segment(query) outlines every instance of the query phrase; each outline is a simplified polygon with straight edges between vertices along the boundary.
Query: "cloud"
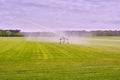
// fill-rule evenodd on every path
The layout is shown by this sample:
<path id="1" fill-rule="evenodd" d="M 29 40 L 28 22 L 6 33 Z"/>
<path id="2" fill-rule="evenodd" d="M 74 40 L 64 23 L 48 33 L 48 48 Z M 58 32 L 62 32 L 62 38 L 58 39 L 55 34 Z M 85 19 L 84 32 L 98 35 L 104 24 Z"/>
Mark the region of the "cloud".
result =
<path id="1" fill-rule="evenodd" d="M 82 25 L 84 26 L 84 29 L 92 28 L 92 29 L 96 28 L 95 26 L 101 25 L 110 26 L 114 26 L 119 25 L 119 21 L 120 19 L 119 15 L 120 11 L 120 0 L 0 0 L 0 14 L 1 20 L 0 18 L 0 23 L 5 23 L 5 24 L 11 20 L 20 20 L 22 19 L 27 21 L 28 20 L 35 22 L 52 27 L 57 28 L 75 28 L 77 29 L 82 27 L 78 27 Z M 18 25 L 21 23 L 16 23 L 13 25 Z M 85 25 L 88 25 L 92 27 L 88 27 Z M 12 22 L 11 25 L 13 24 Z"/>
<path id="2" fill-rule="evenodd" d="M 114 24 L 118 25 L 119 24 L 120 26 L 120 20 L 109 20 L 111 21 L 106 21 L 106 23 Z"/>

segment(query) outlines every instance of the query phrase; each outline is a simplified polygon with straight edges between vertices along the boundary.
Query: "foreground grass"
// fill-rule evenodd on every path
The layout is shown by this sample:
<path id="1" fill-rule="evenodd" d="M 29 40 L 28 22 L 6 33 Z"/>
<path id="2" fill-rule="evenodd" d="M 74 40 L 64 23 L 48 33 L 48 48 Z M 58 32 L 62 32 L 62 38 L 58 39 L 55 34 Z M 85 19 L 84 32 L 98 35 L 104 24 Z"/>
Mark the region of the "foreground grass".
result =
<path id="1" fill-rule="evenodd" d="M 0 38 L 0 80 L 120 80 L 120 38 L 118 37 L 100 37 L 98 38 L 94 38 L 90 39 L 90 44 L 88 45 L 60 45 L 56 43 L 50 43 L 34 42 L 26 41 L 22 38 Z"/>

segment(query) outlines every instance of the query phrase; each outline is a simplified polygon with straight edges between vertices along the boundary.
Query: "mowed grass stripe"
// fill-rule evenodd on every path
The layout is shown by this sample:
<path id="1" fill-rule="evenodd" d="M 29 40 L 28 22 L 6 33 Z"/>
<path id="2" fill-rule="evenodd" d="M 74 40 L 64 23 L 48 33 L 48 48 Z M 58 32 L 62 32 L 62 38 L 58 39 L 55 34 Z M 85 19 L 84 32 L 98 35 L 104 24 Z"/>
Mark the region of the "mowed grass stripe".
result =
<path id="1" fill-rule="evenodd" d="M 28 43 L 24 42 L 23 43 L 22 42 L 20 46 L 18 46 L 19 48 L 18 53 L 16 55 L 15 54 L 13 58 L 15 58 L 17 60 L 22 60 L 22 57 L 20 56 L 24 55 L 24 51 L 27 46 L 27 44 Z"/>
<path id="2" fill-rule="evenodd" d="M 82 50 L 80 46 L 78 47 L 73 45 L 69 45 L 69 44 L 68 45 L 65 45 L 63 44 L 64 45 L 54 44 L 54 46 L 50 45 L 49 46 L 52 47 L 52 49 L 58 48 L 56 49 L 57 50 L 57 52 L 60 52 L 60 53 L 58 53 L 59 54 L 63 55 L 65 58 L 81 58 L 81 55 L 83 57 L 83 55 L 88 55 L 84 53 L 86 51 L 84 51 L 83 52 L 78 50 L 78 49 L 81 49 Z M 84 48 L 86 48 L 85 50 L 87 50 L 87 48 L 85 47 Z M 84 54 L 82 55 L 82 54 Z M 85 57 L 86 58 L 86 56 Z M 73 46 L 73 47 L 72 47 Z M 56 54 L 57 54 L 57 53 Z"/>
<path id="3" fill-rule="evenodd" d="M 66 51 L 67 52 L 67 55 L 69 58 L 79 58 L 79 55 L 76 54 L 81 52 L 80 52 L 75 51 L 74 47 L 71 47 L 71 45 L 68 44 L 68 45 L 62 45 L 62 46 L 59 46 L 59 48 L 60 50 L 65 50 L 63 51 L 64 54 L 64 51 Z M 73 45 L 72 45 L 73 46 Z M 75 51 L 75 52 L 74 51 Z"/>
<path id="4" fill-rule="evenodd" d="M 33 51 L 31 59 L 35 60 L 40 59 L 44 58 L 43 57 L 43 55 L 39 47 L 39 43 L 33 42 L 32 45 L 32 53 Z"/>
<path id="5" fill-rule="evenodd" d="M 57 44 L 49 44 L 47 45 L 48 49 L 52 49 L 51 50 L 50 52 L 54 55 L 56 55 L 56 58 L 72 58 L 75 57 L 73 58 L 79 57 L 77 56 L 74 54 L 74 56 L 71 52 L 67 51 L 69 50 L 69 46 L 68 48 L 67 45 L 61 44 L 63 45 Z M 68 50 L 65 49 L 66 47 L 67 49 Z"/>
<path id="6" fill-rule="evenodd" d="M 16 49 L 20 43 L 14 43 L 16 44 L 12 43 L 6 43 L 6 47 L 0 52 L 1 53 L 0 57 L 2 58 L 0 59 L 8 59 L 13 55 L 15 54 L 13 53 L 16 53 L 15 47 Z M 4 54 L 3 55 L 3 53 L 4 53 Z"/>
<path id="7" fill-rule="evenodd" d="M 45 43 L 39 43 L 39 47 L 41 52 L 43 56 L 42 60 L 43 59 L 49 59 L 53 58 L 53 54 L 52 56 L 50 52 L 44 44 Z"/>
<path id="8" fill-rule="evenodd" d="M 24 59 L 28 60 L 32 57 L 31 54 L 33 54 L 32 51 L 32 43 L 30 42 L 26 42 L 24 46 L 23 52 L 20 54 L 19 58 L 23 59 L 24 61 Z"/>
<path id="9" fill-rule="evenodd" d="M 11 50 L 10 50 L 5 53 L 9 53 L 7 57 L 9 59 L 7 60 L 13 59 L 16 54 L 18 54 L 21 49 L 20 45 L 21 45 L 22 42 L 18 42 L 20 43 L 17 43 L 13 46 L 11 46 Z M 19 45 L 19 46 L 18 47 L 18 45 Z"/>
<path id="10" fill-rule="evenodd" d="M 5 42 L 5 45 L 7 46 L 1 46 L 0 49 L 0 53 L 5 53 L 7 51 L 11 50 L 11 47 L 15 45 L 17 45 L 11 42 Z"/>
<path id="11" fill-rule="evenodd" d="M 5 52 L 3 51 L 11 50 L 13 46 L 13 48 L 15 49 L 17 47 L 14 47 L 15 45 L 18 46 L 20 46 L 18 44 L 23 42 L 25 42 L 21 40 L 21 39 L 17 41 L 13 39 L 17 39 L 15 38 L 11 39 L 7 38 L 0 38 L 1 39 L 3 40 L 1 41 L 0 42 L 0 53 Z M 9 41 L 10 40 L 12 41 Z"/>
<path id="12" fill-rule="evenodd" d="M 20 49 L 24 46 L 24 42 L 20 43 L 18 46 L 14 47 L 13 46 L 14 52 L 10 52 L 14 54 L 10 57 L 10 60 L 19 60 L 19 55 L 20 55 L 22 50 Z"/>
<path id="13" fill-rule="evenodd" d="M 55 60 L 56 57 L 57 58 L 62 58 L 63 54 L 58 50 L 58 47 L 53 44 L 48 44 L 50 43 L 46 44 L 45 45 L 48 50 L 50 55 L 51 54 Z"/>

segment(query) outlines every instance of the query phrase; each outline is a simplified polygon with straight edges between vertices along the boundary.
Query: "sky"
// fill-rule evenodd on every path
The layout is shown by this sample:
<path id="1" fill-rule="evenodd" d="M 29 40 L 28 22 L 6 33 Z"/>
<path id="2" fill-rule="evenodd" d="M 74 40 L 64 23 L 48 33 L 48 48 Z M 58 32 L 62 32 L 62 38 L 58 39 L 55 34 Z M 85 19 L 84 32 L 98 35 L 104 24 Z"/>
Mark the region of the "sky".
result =
<path id="1" fill-rule="evenodd" d="M 19 29 L 23 31 L 42 31 L 51 30 L 49 31 L 56 30 L 100 30 L 120 30 L 120 0 L 0 0 L 0 29 Z"/>

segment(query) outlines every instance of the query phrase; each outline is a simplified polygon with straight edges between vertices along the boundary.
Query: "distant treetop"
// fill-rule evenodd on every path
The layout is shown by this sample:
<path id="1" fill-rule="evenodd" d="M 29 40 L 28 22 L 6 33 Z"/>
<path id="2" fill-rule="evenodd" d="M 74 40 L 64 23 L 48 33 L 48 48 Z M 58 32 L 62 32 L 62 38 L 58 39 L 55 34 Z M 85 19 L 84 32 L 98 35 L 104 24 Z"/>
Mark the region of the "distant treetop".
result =
<path id="1" fill-rule="evenodd" d="M 23 36 L 20 30 L 4 30 L 0 29 L 0 37 L 20 37 L 24 36 L 24 34 Z"/>

